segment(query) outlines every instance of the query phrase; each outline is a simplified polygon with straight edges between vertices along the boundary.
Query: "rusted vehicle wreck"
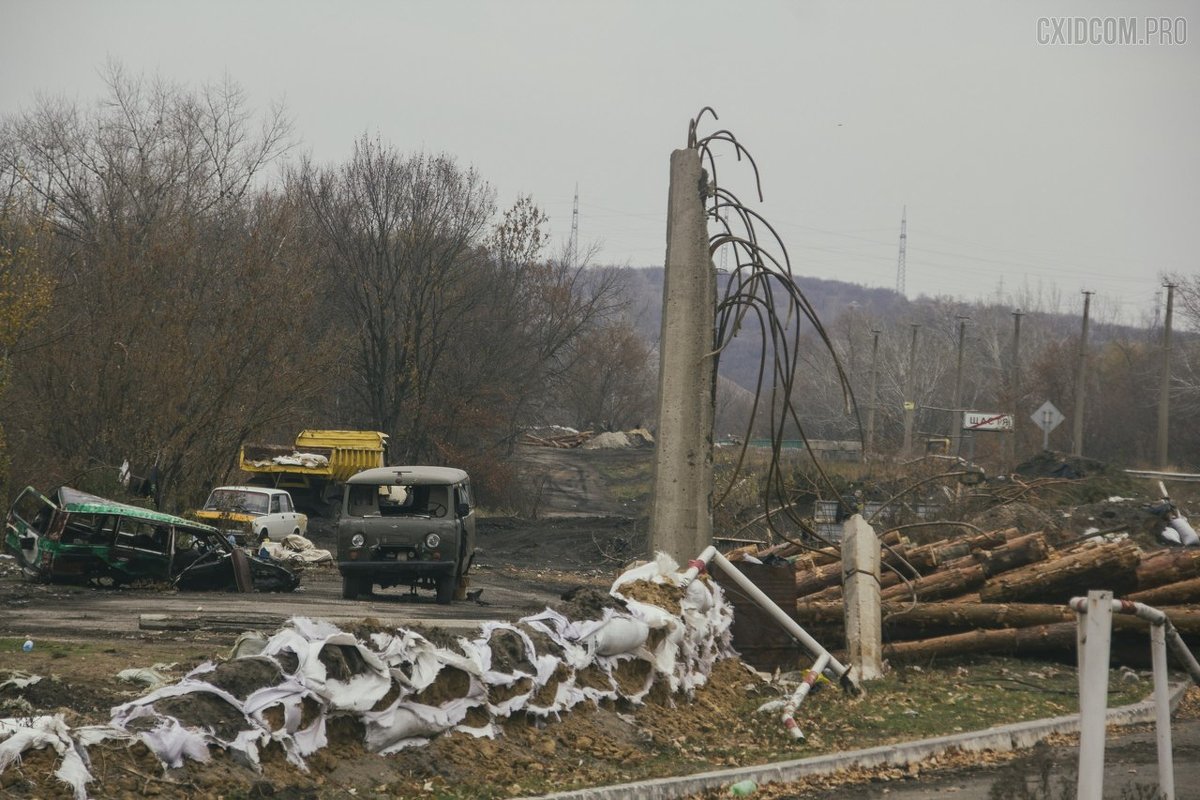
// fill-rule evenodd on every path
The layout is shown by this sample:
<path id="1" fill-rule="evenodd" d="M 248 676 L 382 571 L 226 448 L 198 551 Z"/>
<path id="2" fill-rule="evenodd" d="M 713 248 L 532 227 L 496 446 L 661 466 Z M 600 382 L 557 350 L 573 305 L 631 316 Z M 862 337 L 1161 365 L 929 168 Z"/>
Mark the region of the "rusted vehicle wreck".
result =
<path id="1" fill-rule="evenodd" d="M 7 515 L 3 548 L 14 556 L 24 573 L 34 580 L 120 586 L 163 582 L 184 590 L 291 591 L 299 584 L 299 576 L 279 563 L 255 555 L 233 544 L 215 527 L 160 512 L 114 501 L 64 486 L 53 492 L 53 501 L 29 486 L 19 494 Z"/>

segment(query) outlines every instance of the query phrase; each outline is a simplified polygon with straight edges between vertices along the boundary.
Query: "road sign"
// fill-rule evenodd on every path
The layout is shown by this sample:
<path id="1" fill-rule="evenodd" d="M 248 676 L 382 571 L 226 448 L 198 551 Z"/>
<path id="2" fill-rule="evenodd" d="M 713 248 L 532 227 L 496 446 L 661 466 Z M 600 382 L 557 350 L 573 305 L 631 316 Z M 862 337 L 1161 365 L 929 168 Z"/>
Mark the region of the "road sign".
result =
<path id="1" fill-rule="evenodd" d="M 1050 432 L 1060 425 L 1066 417 L 1048 400 L 1031 415 L 1032 421 L 1043 430 L 1043 450 L 1048 449 L 1048 439 Z"/>
<path id="2" fill-rule="evenodd" d="M 963 416 L 963 429 L 977 431 L 1011 431 L 1013 427 L 1013 418 L 1011 414 L 992 412 L 986 412 L 966 411 Z"/>
<path id="3" fill-rule="evenodd" d="M 1063 422 L 1065 418 L 1063 414 L 1048 400 L 1031 415 L 1032 421 L 1040 428 L 1047 433 L 1051 432 Z"/>

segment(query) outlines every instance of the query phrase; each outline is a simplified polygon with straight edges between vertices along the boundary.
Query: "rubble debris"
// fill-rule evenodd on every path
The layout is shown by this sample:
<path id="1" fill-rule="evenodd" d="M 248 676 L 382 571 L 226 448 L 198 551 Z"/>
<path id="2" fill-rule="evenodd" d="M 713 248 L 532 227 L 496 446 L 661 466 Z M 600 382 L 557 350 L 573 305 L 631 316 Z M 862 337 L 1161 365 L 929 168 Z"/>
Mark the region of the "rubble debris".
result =
<path id="1" fill-rule="evenodd" d="M 585 449 L 621 449 L 633 446 L 629 436 L 622 432 L 616 431 L 609 431 L 598 434 L 581 445 Z"/>
<path id="2" fill-rule="evenodd" d="M 669 693 L 690 693 L 704 685 L 718 660 L 735 656 L 728 641 L 732 613 L 719 586 L 705 579 L 686 582 L 670 558 L 661 556 L 618 577 L 610 592 L 625 608 L 604 608 L 599 619 L 576 621 L 550 609 L 515 622 L 484 622 L 474 637 L 457 637 L 452 650 L 410 629 L 364 630 L 362 637 L 327 622 L 295 617 L 248 655 L 219 664 L 203 663 L 178 681 L 113 709 L 110 724 L 71 730 L 58 718 L 0 720 L 0 773 L 31 747 L 53 746 L 63 761 L 58 773 L 80 799 L 87 796 L 87 747 L 105 742 L 142 743 L 168 768 L 180 767 L 186 760 L 208 761 L 213 750 L 225 751 L 244 764 L 259 766 L 265 748 L 278 745 L 287 761 L 301 770 L 328 742 L 327 726 L 356 722 L 367 749 L 384 755 L 419 746 L 450 730 L 485 739 L 499 735 L 498 723 L 519 712 L 538 717 L 558 716 L 578 705 L 605 699 L 641 703 L 655 686 Z M 660 597 L 671 600 L 672 610 L 655 604 Z"/>
<path id="3" fill-rule="evenodd" d="M 521 440 L 523 444 L 564 449 L 579 447 L 594 435 L 592 431 L 579 431 L 572 428 L 554 425 L 541 428 L 528 429 L 523 432 Z"/>
<path id="4" fill-rule="evenodd" d="M 620 449 L 653 447 L 655 440 L 651 432 L 643 428 L 637 428 L 626 431 L 608 431 L 597 433 L 591 430 L 583 431 L 561 426 L 547 426 L 528 429 L 522 433 L 521 443 L 527 445 L 565 449 L 574 448 L 591 449 Z"/>

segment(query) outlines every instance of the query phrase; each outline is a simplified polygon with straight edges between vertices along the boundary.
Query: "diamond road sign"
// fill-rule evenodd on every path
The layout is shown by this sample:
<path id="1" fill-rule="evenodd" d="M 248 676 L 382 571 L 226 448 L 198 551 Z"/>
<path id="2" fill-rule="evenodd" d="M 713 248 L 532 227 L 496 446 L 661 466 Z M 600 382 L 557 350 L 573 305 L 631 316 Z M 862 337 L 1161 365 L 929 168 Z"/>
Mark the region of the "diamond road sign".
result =
<path id="1" fill-rule="evenodd" d="M 1055 429 L 1064 421 L 1065 417 L 1048 399 L 1044 404 L 1037 409 L 1031 416 L 1032 421 L 1047 434 Z"/>

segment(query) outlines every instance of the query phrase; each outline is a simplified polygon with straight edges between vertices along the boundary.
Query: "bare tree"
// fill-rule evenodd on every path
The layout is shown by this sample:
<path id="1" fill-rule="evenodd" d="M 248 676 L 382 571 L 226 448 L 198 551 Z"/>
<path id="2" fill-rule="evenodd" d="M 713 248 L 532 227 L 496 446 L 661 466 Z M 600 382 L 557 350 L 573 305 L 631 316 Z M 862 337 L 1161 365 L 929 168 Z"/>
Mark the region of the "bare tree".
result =
<path id="1" fill-rule="evenodd" d="M 654 408 L 654 377 L 650 371 L 650 355 L 648 346 L 627 321 L 621 320 L 595 329 L 584 335 L 576 347 L 577 356 L 563 385 L 564 404 L 573 417 L 573 424 L 581 428 L 598 428 L 602 430 L 620 430 L 642 424 L 652 416 Z"/>
<path id="2" fill-rule="evenodd" d="M 351 159 L 341 166 L 321 169 L 305 161 L 293 174 L 293 180 L 311 210 L 319 232 L 321 260 L 344 323 L 354 335 L 353 381 L 350 387 L 370 422 L 392 435 L 396 453 L 416 460 L 430 455 L 434 447 L 429 420 L 442 401 L 435 391 L 437 378 L 452 366 L 446 361 L 455 330 L 479 302 L 485 289 L 474 282 L 481 239 L 493 209 L 493 191 L 473 169 L 461 169 L 450 156 L 402 155 L 392 147 L 364 136 L 357 142 Z"/>
<path id="3" fill-rule="evenodd" d="M 229 81 L 195 91 L 129 76 L 110 64 L 108 94 L 93 112 L 59 100 L 41 100 L 33 110 L 4 121 L 4 138 L 13 145 L 0 150 L 0 171 L 48 221 L 55 235 L 46 263 L 56 286 L 50 317 L 60 334 L 55 341 L 18 363 L 12 390 L 27 414 L 21 435 L 30 471 L 65 481 L 94 466 L 113 466 L 125 459 L 157 466 L 162 479 L 185 496 L 195 496 L 229 469 L 241 441 L 285 415 L 317 387 L 310 346 L 293 338 L 316 298 L 313 273 L 299 235 L 295 205 L 263 191 L 264 169 L 287 149 L 288 121 L 276 108 L 256 131 L 240 90 Z"/>

